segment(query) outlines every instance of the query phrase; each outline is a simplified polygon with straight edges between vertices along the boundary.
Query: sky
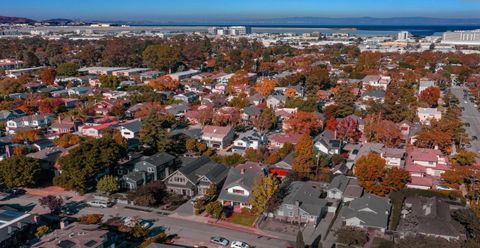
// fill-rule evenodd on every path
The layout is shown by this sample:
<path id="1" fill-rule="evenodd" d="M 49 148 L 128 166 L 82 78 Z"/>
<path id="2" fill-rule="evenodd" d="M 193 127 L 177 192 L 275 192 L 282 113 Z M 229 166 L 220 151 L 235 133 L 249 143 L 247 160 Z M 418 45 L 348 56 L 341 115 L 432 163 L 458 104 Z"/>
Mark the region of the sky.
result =
<path id="1" fill-rule="evenodd" d="M 307 16 L 320 17 L 415 17 L 480 18 L 480 0 L 18 0 L 14 1 L 8 0 L 0 0 L 0 16 L 10 16 L 25 17 L 40 20 L 55 18 L 62 18 L 86 20 L 135 21 L 207 21 L 282 18 L 280 17 L 303 17 Z"/>

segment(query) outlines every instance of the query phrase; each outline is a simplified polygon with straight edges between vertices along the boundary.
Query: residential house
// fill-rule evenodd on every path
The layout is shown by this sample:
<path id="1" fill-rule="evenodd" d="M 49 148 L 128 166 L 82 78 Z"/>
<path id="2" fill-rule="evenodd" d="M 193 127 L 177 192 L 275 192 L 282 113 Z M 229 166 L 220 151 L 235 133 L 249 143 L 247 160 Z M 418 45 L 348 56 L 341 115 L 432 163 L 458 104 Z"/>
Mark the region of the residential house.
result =
<path id="1" fill-rule="evenodd" d="M 62 119 L 61 117 L 58 117 L 58 119 L 52 123 L 52 124 L 49 129 L 53 134 L 60 135 L 62 134 L 75 132 L 77 130 L 78 126 L 81 122 L 79 121 L 76 122 L 70 119 L 71 118 L 66 118 Z"/>
<path id="2" fill-rule="evenodd" d="M 220 126 L 216 126 L 208 125 L 203 128 L 202 132 L 203 132 L 201 139 L 206 142 L 207 146 L 213 148 L 218 148 L 222 149 L 225 148 L 231 144 L 234 138 L 234 134 L 235 134 L 232 126 L 226 126 L 224 127 Z"/>
<path id="3" fill-rule="evenodd" d="M 253 185 L 258 178 L 263 174 L 262 169 L 260 164 L 251 162 L 240 165 L 234 168 L 230 168 L 227 175 L 225 182 L 222 187 L 219 194 L 218 199 L 224 206 L 232 207 L 235 212 L 239 212 L 243 208 L 247 208 L 252 209 L 249 200 L 252 193 L 252 189 Z"/>
<path id="4" fill-rule="evenodd" d="M 59 247 L 64 248 L 69 247 L 80 247 L 103 248 L 115 248 L 115 236 L 107 230 L 103 229 L 98 225 L 83 224 L 75 222 L 60 229 L 53 230 L 52 232 L 48 233 L 41 237 L 39 242 L 32 245 L 33 248 L 48 248 Z"/>
<path id="5" fill-rule="evenodd" d="M 182 101 L 186 103 L 192 103 L 198 100 L 199 98 L 199 97 L 196 93 L 192 92 L 186 92 L 186 93 L 175 95 L 174 98 L 176 100 Z"/>
<path id="6" fill-rule="evenodd" d="M 419 95 L 426 89 L 431 87 L 435 87 L 435 82 L 431 80 L 420 80 L 419 84 L 418 95 Z"/>
<path id="7" fill-rule="evenodd" d="M 28 116 L 20 117 L 7 121 L 7 125 L 6 129 L 9 131 L 12 131 L 18 128 L 41 128 L 45 127 L 51 123 L 54 118 L 55 117 L 51 114 L 36 114 Z"/>
<path id="8" fill-rule="evenodd" d="M 81 135 L 89 137 L 100 138 L 102 137 L 102 132 L 106 129 L 114 127 L 118 124 L 117 120 L 112 122 L 104 123 L 103 124 L 91 123 L 85 123 L 84 125 L 80 126 L 78 131 Z"/>
<path id="9" fill-rule="evenodd" d="M 363 195 L 364 189 L 358 184 L 358 180 L 355 178 L 349 178 L 349 180 L 346 188 L 344 192 L 343 193 L 343 197 L 342 201 L 345 202 L 349 202 L 354 200 L 355 199 L 359 198 Z"/>
<path id="10" fill-rule="evenodd" d="M 337 139 L 336 140 L 336 135 L 335 131 L 333 131 L 326 129 L 317 137 L 314 146 L 316 149 L 324 154 L 331 155 L 336 154 L 340 154 L 343 145 L 341 140 Z"/>
<path id="11" fill-rule="evenodd" d="M 269 168 L 268 169 L 270 174 L 273 174 L 279 177 L 283 178 L 287 176 L 289 172 L 293 171 L 292 170 L 293 162 L 293 152 L 291 152 L 284 158 L 279 162 L 274 165 L 269 166 Z"/>
<path id="12" fill-rule="evenodd" d="M 4 122 L 10 120 L 20 117 L 25 116 L 25 114 L 23 111 L 19 110 L 1 110 L 0 113 L 0 122 Z"/>
<path id="13" fill-rule="evenodd" d="M 119 181 L 120 188 L 129 190 L 133 191 L 144 185 L 151 180 L 151 177 L 149 178 L 146 171 L 132 171 L 122 176 Z"/>
<path id="14" fill-rule="evenodd" d="M 212 183 L 218 187 L 221 187 L 228 173 L 228 169 L 223 165 L 216 163 L 206 156 L 202 156 L 192 161 L 187 163 L 171 174 L 166 178 L 164 180 L 166 187 L 169 192 L 189 197 L 193 197 L 197 195 L 204 195 Z"/>
<path id="15" fill-rule="evenodd" d="M 57 159 L 63 155 L 67 150 L 67 149 L 57 146 L 53 147 L 50 147 L 40 150 L 36 152 L 27 154 L 26 156 L 29 157 L 39 160 L 41 167 L 46 170 L 54 170 Z"/>
<path id="16" fill-rule="evenodd" d="M 68 88 L 67 92 L 69 96 L 76 95 L 77 95 L 79 96 L 84 95 L 91 91 L 91 88 L 89 87 L 74 87 L 69 89 Z"/>
<path id="17" fill-rule="evenodd" d="M 410 174 L 411 178 L 411 182 L 407 184 L 407 187 L 413 188 L 426 189 L 430 189 L 437 185 L 438 185 L 441 175 L 446 171 L 450 169 L 450 167 L 447 156 L 444 156 L 441 151 L 436 149 L 419 148 L 415 148 L 407 154 L 407 159 L 405 168 Z"/>
<path id="18" fill-rule="evenodd" d="M 35 227 L 34 225 L 36 221 L 34 215 L 20 211 L 14 208 L 5 205 L 0 207 L 0 247 L 20 247 L 25 244 L 20 243 L 23 237 L 28 237 L 33 231 Z"/>
<path id="19" fill-rule="evenodd" d="M 234 139 L 232 151 L 233 153 L 244 154 L 245 151 L 250 148 L 257 150 L 261 148 L 265 143 L 266 145 L 266 136 L 260 133 L 255 130 L 248 130 L 248 131 L 241 133 L 239 133 L 239 137 L 235 140 Z"/>
<path id="20" fill-rule="evenodd" d="M 343 175 L 336 175 L 332 180 L 329 185 L 327 189 L 327 197 L 331 199 L 342 200 L 343 196 L 343 194 L 345 191 L 349 181 L 349 180 L 350 179 Z"/>
<path id="21" fill-rule="evenodd" d="M 294 145 L 297 144 L 302 136 L 302 134 L 296 133 L 276 133 L 274 134 L 273 134 L 268 137 L 268 141 L 270 148 L 275 149 L 279 149 L 283 147 L 286 143 L 289 143 Z"/>
<path id="22" fill-rule="evenodd" d="M 386 90 L 391 81 L 391 78 L 388 76 L 372 75 L 368 75 L 362 79 L 363 85 L 377 88 L 381 88 L 384 90 Z"/>
<path id="23" fill-rule="evenodd" d="M 120 132 L 123 138 L 128 139 L 134 139 L 139 138 L 139 134 L 142 126 L 142 122 L 141 119 L 137 119 L 123 123 L 118 124 L 116 127 Z"/>
<path id="24" fill-rule="evenodd" d="M 261 113 L 262 111 L 263 110 L 255 106 L 249 106 L 244 108 L 241 114 L 241 118 L 244 122 L 248 123 L 252 123 Z"/>
<path id="25" fill-rule="evenodd" d="M 403 236 L 420 234 L 436 238 L 443 238 L 451 241 L 456 240 L 465 240 L 465 228 L 458 222 L 453 219 L 450 212 L 458 208 L 450 204 L 444 199 L 436 197 L 430 197 L 416 196 L 414 197 L 408 197 L 405 199 L 401 217 L 397 230 Z"/>
<path id="26" fill-rule="evenodd" d="M 344 211 L 340 217 L 343 222 L 346 226 L 350 226 L 362 228 L 375 229 L 379 230 L 383 232 L 388 229 L 388 224 L 391 208 L 391 204 L 389 199 L 385 197 L 382 197 L 371 194 L 366 194 L 361 197 L 353 200 L 349 203 L 348 207 L 344 207 Z"/>
<path id="27" fill-rule="evenodd" d="M 171 114 L 179 118 L 183 117 L 188 109 L 188 108 L 189 107 L 184 104 L 171 104 L 173 105 L 166 106 L 165 109 L 168 114 Z"/>
<path id="28" fill-rule="evenodd" d="M 430 121 L 434 119 L 438 121 L 439 120 L 442 118 L 442 113 L 436 108 L 418 108 L 417 111 L 417 115 L 419 119 L 420 122 L 425 125 L 430 125 Z"/>
<path id="29" fill-rule="evenodd" d="M 321 197 L 322 195 L 322 191 L 320 186 L 317 182 L 307 181 L 309 182 L 296 181 L 291 183 L 287 191 L 287 195 L 283 198 L 282 202 L 274 214 L 274 218 L 276 219 L 293 223 L 312 223 L 316 226 L 327 212 L 327 200 Z"/>
<path id="30" fill-rule="evenodd" d="M 269 108 L 276 109 L 284 106 L 285 102 L 286 104 L 287 97 L 282 95 L 271 95 L 267 98 L 266 103 Z"/>
<path id="31" fill-rule="evenodd" d="M 187 70 L 189 71 L 185 71 L 168 74 L 167 76 L 171 77 L 173 80 L 180 81 L 184 79 L 191 78 L 191 77 L 201 73 L 201 71 L 197 70 Z"/>
<path id="32" fill-rule="evenodd" d="M 383 90 L 373 90 L 363 93 L 362 98 L 363 101 L 373 101 L 383 103 L 384 101 L 385 95 L 385 91 Z"/>
<path id="33" fill-rule="evenodd" d="M 174 156 L 164 152 L 163 152 L 150 156 L 145 156 L 141 158 L 139 162 L 135 163 L 134 167 L 134 171 L 143 171 L 147 172 L 148 176 L 151 176 L 153 181 L 162 180 L 170 175 L 170 169 L 173 169 L 175 158 Z"/>

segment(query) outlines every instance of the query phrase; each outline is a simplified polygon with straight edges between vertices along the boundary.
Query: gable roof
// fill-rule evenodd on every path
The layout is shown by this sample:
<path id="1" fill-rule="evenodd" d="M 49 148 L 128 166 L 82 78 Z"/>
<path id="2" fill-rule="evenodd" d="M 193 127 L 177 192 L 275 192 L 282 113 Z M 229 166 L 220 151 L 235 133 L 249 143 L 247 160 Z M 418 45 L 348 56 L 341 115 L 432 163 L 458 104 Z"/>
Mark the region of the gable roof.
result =
<path id="1" fill-rule="evenodd" d="M 151 165 L 158 166 L 166 164 L 175 159 L 175 156 L 169 154 L 165 152 L 160 152 L 162 153 L 158 153 L 151 156 L 146 156 L 142 157 L 140 161 L 135 164 L 138 165 L 145 165 L 149 164 Z"/>
<path id="2" fill-rule="evenodd" d="M 118 124 L 118 127 L 122 128 L 122 127 L 133 132 L 139 132 L 142 126 L 142 121 L 139 119 L 137 119 L 129 122 Z"/>
<path id="3" fill-rule="evenodd" d="M 328 190 L 335 189 L 337 189 L 341 191 L 342 192 L 344 192 L 348 184 L 349 179 L 344 175 L 338 175 L 334 177 L 330 184 L 328 188 Z"/>
<path id="4" fill-rule="evenodd" d="M 178 171 L 182 174 L 191 182 L 195 184 L 203 177 L 207 178 L 210 182 L 217 184 L 223 181 L 227 175 L 228 169 L 223 165 L 212 161 L 209 157 L 203 156 L 195 160 L 190 162 L 178 169 Z"/>
<path id="5" fill-rule="evenodd" d="M 251 192 L 252 187 L 256 179 L 262 174 L 261 171 L 254 169 L 250 170 L 242 168 L 231 168 L 228 172 L 225 182 L 219 194 L 219 199 L 230 201 L 241 202 L 248 203 L 249 196 L 242 195 L 236 194 L 232 194 L 228 192 L 228 189 L 232 187 L 239 186 L 249 192 Z"/>
<path id="6" fill-rule="evenodd" d="M 344 211 L 342 215 L 343 219 L 357 218 L 360 220 L 362 225 L 368 227 L 387 228 L 390 211 L 391 207 L 390 200 L 384 197 L 380 197 L 372 194 L 365 194 L 365 195 L 350 202 L 350 204 Z"/>
<path id="7" fill-rule="evenodd" d="M 323 207 L 327 206 L 327 200 L 320 198 L 322 192 L 320 188 L 317 184 L 313 182 L 309 182 L 295 181 L 289 186 L 287 195 L 283 198 L 283 204 L 296 205 L 298 204 L 299 208 L 313 216 L 320 216 Z"/>

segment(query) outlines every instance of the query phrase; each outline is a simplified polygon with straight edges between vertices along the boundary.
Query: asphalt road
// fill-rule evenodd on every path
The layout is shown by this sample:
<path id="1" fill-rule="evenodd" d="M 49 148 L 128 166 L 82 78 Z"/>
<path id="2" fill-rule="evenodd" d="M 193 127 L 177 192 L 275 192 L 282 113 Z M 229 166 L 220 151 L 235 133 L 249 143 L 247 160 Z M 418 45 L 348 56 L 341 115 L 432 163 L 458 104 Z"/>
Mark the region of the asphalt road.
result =
<path id="1" fill-rule="evenodd" d="M 476 107 L 475 107 L 473 102 L 468 99 L 464 99 L 463 87 L 452 87 L 451 92 L 458 98 L 460 102 L 460 106 L 464 108 L 464 110 L 462 113 L 462 121 L 470 124 L 470 127 L 465 127 L 467 132 L 471 136 L 469 137 L 475 136 L 480 137 L 480 113 Z M 466 149 L 476 152 L 480 152 L 480 140 L 471 140 L 471 147 Z"/>
<path id="2" fill-rule="evenodd" d="M 211 236 L 221 236 L 231 241 L 243 241 L 257 248 L 279 248 L 288 247 L 289 243 L 283 240 L 268 238 L 240 231 L 217 227 L 203 223 L 195 222 L 161 215 L 154 213 L 139 211 L 115 206 L 112 208 L 106 208 L 102 209 L 89 207 L 82 209 L 79 213 L 79 215 L 98 213 L 104 214 L 107 217 L 122 216 L 137 217 L 154 221 L 154 226 L 161 226 L 166 229 L 167 234 L 177 234 L 181 238 L 179 242 L 181 245 L 183 241 L 187 241 L 188 245 L 194 245 L 205 246 L 215 248 L 219 245 L 212 245 L 209 241 Z"/>

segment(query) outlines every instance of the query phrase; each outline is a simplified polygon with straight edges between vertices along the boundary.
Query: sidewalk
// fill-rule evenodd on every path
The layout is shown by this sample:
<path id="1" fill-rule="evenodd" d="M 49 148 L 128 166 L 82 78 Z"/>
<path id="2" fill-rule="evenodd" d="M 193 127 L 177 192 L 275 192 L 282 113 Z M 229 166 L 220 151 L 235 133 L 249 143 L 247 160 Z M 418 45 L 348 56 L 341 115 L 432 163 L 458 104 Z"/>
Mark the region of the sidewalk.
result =
<path id="1" fill-rule="evenodd" d="M 183 216 L 179 215 L 176 213 L 169 215 L 169 217 L 174 218 L 202 223 L 205 223 L 219 227 L 226 228 L 232 230 L 243 232 L 271 238 L 276 239 L 283 239 L 279 237 L 269 234 L 266 233 L 261 230 L 251 227 L 247 227 L 240 225 L 220 220 L 214 220 L 210 218 L 206 217 L 193 215 L 191 216 Z"/>

